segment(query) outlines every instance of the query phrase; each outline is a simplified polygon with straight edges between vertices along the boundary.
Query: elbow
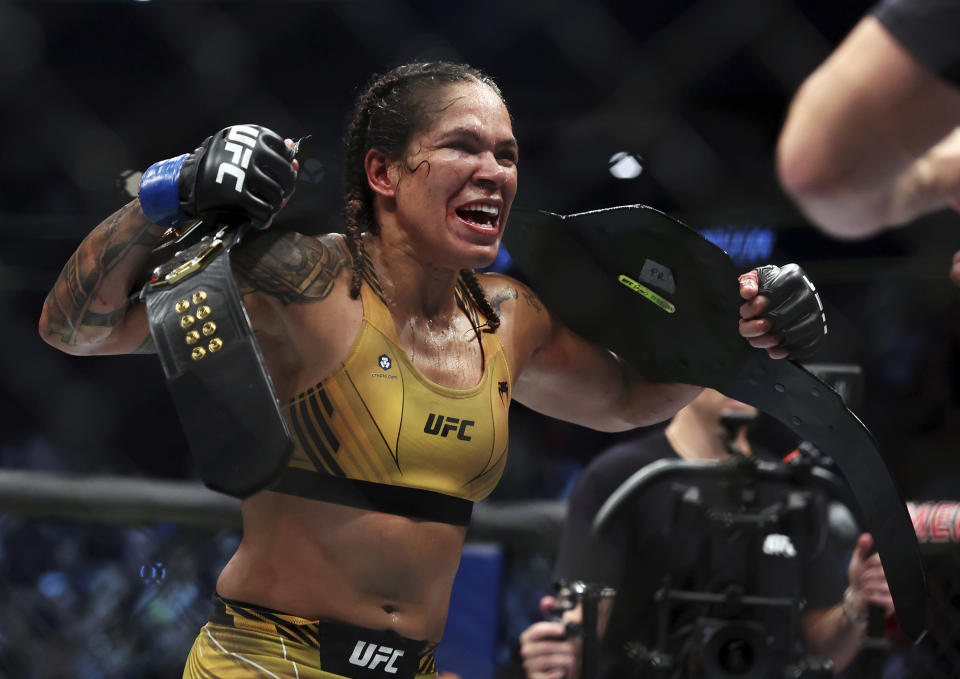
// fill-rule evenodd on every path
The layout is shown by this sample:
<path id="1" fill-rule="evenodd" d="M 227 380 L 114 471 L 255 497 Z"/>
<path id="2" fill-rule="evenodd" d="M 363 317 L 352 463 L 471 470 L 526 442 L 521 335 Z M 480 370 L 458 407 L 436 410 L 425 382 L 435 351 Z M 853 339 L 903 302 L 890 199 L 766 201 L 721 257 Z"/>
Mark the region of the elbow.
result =
<path id="1" fill-rule="evenodd" d="M 803 83 L 792 100 L 776 143 L 775 154 L 775 168 L 777 177 L 781 186 L 787 194 L 802 206 L 808 202 L 831 197 L 843 183 L 849 159 L 844 157 L 841 131 L 835 115 L 830 115 L 831 87 L 824 83 L 824 76 L 816 73 Z"/>
<path id="2" fill-rule="evenodd" d="M 72 327 L 65 323 L 57 322 L 53 319 L 55 315 L 51 309 L 51 303 L 49 297 L 44 304 L 38 324 L 38 332 L 42 340 L 59 351 L 74 355 L 84 355 L 88 353 L 71 338 L 76 337 Z"/>
<path id="3" fill-rule="evenodd" d="M 45 305 L 38 324 L 38 332 L 42 340 L 49 345 L 59 350 L 71 353 L 72 347 L 62 342 L 66 334 L 63 328 L 59 328 L 50 322 Z"/>
<path id="4" fill-rule="evenodd" d="M 822 149 L 817 149 L 807 135 L 788 122 L 778 141 L 776 149 L 776 174 L 782 188 L 792 199 L 802 206 L 808 203 L 828 198 L 838 182 L 832 170 L 836 165 Z"/>
<path id="5" fill-rule="evenodd" d="M 57 339 L 62 333 L 58 332 L 58 328 L 51 322 L 50 304 L 51 304 L 49 296 L 45 301 L 42 309 L 38 324 L 38 333 L 43 341 L 52 346 L 59 348 Z"/>
<path id="6" fill-rule="evenodd" d="M 877 230 L 882 218 L 883 200 L 878 200 L 876 168 L 870 166 L 870 155 L 863 150 L 866 132 L 847 122 L 842 111 L 836 111 L 833 92 L 837 85 L 832 78 L 818 71 L 802 85 L 792 101 L 775 147 L 775 173 L 780 186 L 810 222 L 827 235 L 843 239 L 853 239 L 866 236 Z"/>
<path id="7" fill-rule="evenodd" d="M 884 200 L 871 188 L 852 184 L 850 175 L 845 174 L 842 159 L 833 156 L 832 150 L 812 140 L 805 140 L 803 133 L 788 123 L 778 141 L 776 152 L 776 174 L 781 187 L 811 223 L 823 233 L 836 239 L 851 240 L 872 236 L 886 224 Z"/>

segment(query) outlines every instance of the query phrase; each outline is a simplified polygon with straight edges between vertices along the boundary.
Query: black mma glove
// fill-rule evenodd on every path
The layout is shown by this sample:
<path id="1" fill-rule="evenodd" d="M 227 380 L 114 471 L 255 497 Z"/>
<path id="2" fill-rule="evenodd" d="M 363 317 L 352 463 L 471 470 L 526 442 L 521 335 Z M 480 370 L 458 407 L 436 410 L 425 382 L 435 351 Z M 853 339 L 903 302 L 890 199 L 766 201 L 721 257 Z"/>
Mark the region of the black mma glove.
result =
<path id="1" fill-rule="evenodd" d="M 161 226 L 172 226 L 197 218 L 205 218 L 250 221 L 256 228 L 262 228 L 280 208 L 283 201 L 293 190 L 297 175 L 291 164 L 295 151 L 287 147 L 281 137 L 267 128 L 257 125 L 233 125 L 206 139 L 194 152 L 154 164 L 144 173 L 139 190 L 141 207 L 148 219 Z"/>
<path id="2" fill-rule="evenodd" d="M 764 295 L 770 300 L 767 310 L 758 317 L 771 321 L 771 332 L 781 332 L 782 340 L 778 348 L 786 349 L 789 353 L 788 358 L 798 360 L 809 358 L 815 353 L 827 334 L 827 325 L 822 303 L 813 284 L 799 265 L 791 263 L 781 267 L 766 265 L 757 268 L 759 295 Z"/>

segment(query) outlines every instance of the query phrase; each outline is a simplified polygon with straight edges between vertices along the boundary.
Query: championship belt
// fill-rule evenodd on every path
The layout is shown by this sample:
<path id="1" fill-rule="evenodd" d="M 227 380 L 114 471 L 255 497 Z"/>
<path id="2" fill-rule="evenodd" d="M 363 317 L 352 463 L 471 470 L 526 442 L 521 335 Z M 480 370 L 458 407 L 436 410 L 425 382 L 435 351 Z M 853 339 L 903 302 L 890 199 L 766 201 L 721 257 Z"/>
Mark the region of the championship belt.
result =
<path id="1" fill-rule="evenodd" d="M 270 486 L 280 477 L 292 450 L 292 439 L 233 276 L 229 256 L 231 248 L 239 242 L 246 225 L 223 226 L 180 251 L 155 270 L 139 295 L 145 302 L 150 328 L 174 403 L 201 478 L 208 488 L 242 499 Z"/>
<path id="2" fill-rule="evenodd" d="M 870 433 L 833 389 L 793 361 L 770 359 L 765 351 L 752 348 L 738 332 L 739 306 L 738 271 L 726 253 L 680 222 L 653 208 L 636 204 L 564 216 L 545 212 L 514 210 L 504 241 L 517 267 L 556 317 L 585 338 L 616 353 L 650 380 L 708 386 L 770 414 L 834 460 L 848 482 L 881 557 L 902 630 L 916 641 L 925 633 L 927 600 L 924 572 L 911 518 Z"/>

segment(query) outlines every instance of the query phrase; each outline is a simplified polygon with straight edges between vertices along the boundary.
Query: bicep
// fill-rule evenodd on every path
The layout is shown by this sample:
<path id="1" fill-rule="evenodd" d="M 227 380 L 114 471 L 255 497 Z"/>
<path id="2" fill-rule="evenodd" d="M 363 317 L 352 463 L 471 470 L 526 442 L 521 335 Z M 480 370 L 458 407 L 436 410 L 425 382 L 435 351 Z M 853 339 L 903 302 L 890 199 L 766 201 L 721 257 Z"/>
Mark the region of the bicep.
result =
<path id="1" fill-rule="evenodd" d="M 542 341 L 531 354 L 517 378 L 514 397 L 526 406 L 543 414 L 580 425 L 599 429 L 620 428 L 612 409 L 623 393 L 625 378 L 618 361 L 613 354 L 590 343 L 561 324 L 555 319 L 550 319 Z"/>
<path id="2" fill-rule="evenodd" d="M 125 316 L 123 323 L 117 328 L 117 339 L 123 347 L 121 351 L 109 353 L 133 353 L 137 354 L 156 353 L 156 347 L 153 340 L 146 312 L 146 307 L 144 303 L 137 302 L 132 305 Z"/>
<path id="3" fill-rule="evenodd" d="M 544 309 L 537 314 L 532 333 L 535 341 L 519 344 L 531 347 L 517 374 L 514 397 L 523 404 L 543 414 L 579 425 L 603 431 L 616 432 L 657 423 L 669 418 L 699 394 L 703 388 L 691 385 L 650 381 L 612 352 L 594 344 L 567 328 Z M 520 326 L 514 333 L 525 334 L 524 326 Z"/>
<path id="4" fill-rule="evenodd" d="M 46 342 L 60 350 L 73 355 L 113 355 L 139 353 L 152 353 L 156 351 L 151 335 L 144 304 L 137 301 L 117 310 L 99 310 L 94 306 L 84 312 L 75 326 L 69 318 L 67 312 L 60 308 L 60 301 L 52 294 L 46 300 L 39 330 L 41 335 Z"/>

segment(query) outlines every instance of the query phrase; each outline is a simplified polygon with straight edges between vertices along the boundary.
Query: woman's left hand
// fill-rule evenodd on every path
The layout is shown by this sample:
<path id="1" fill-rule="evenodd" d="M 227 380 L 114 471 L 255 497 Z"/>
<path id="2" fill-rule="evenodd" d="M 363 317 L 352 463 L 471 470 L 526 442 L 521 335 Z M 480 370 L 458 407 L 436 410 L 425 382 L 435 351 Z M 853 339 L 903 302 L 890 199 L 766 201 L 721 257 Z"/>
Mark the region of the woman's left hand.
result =
<path id="1" fill-rule="evenodd" d="M 766 265 L 743 274 L 739 277 L 740 295 L 746 302 L 740 307 L 739 333 L 754 347 L 766 350 L 770 357 L 776 359 L 789 358 L 798 360 L 811 357 L 822 343 L 827 334 L 827 326 L 822 304 L 813 284 L 797 264 L 789 264 L 782 267 Z"/>

